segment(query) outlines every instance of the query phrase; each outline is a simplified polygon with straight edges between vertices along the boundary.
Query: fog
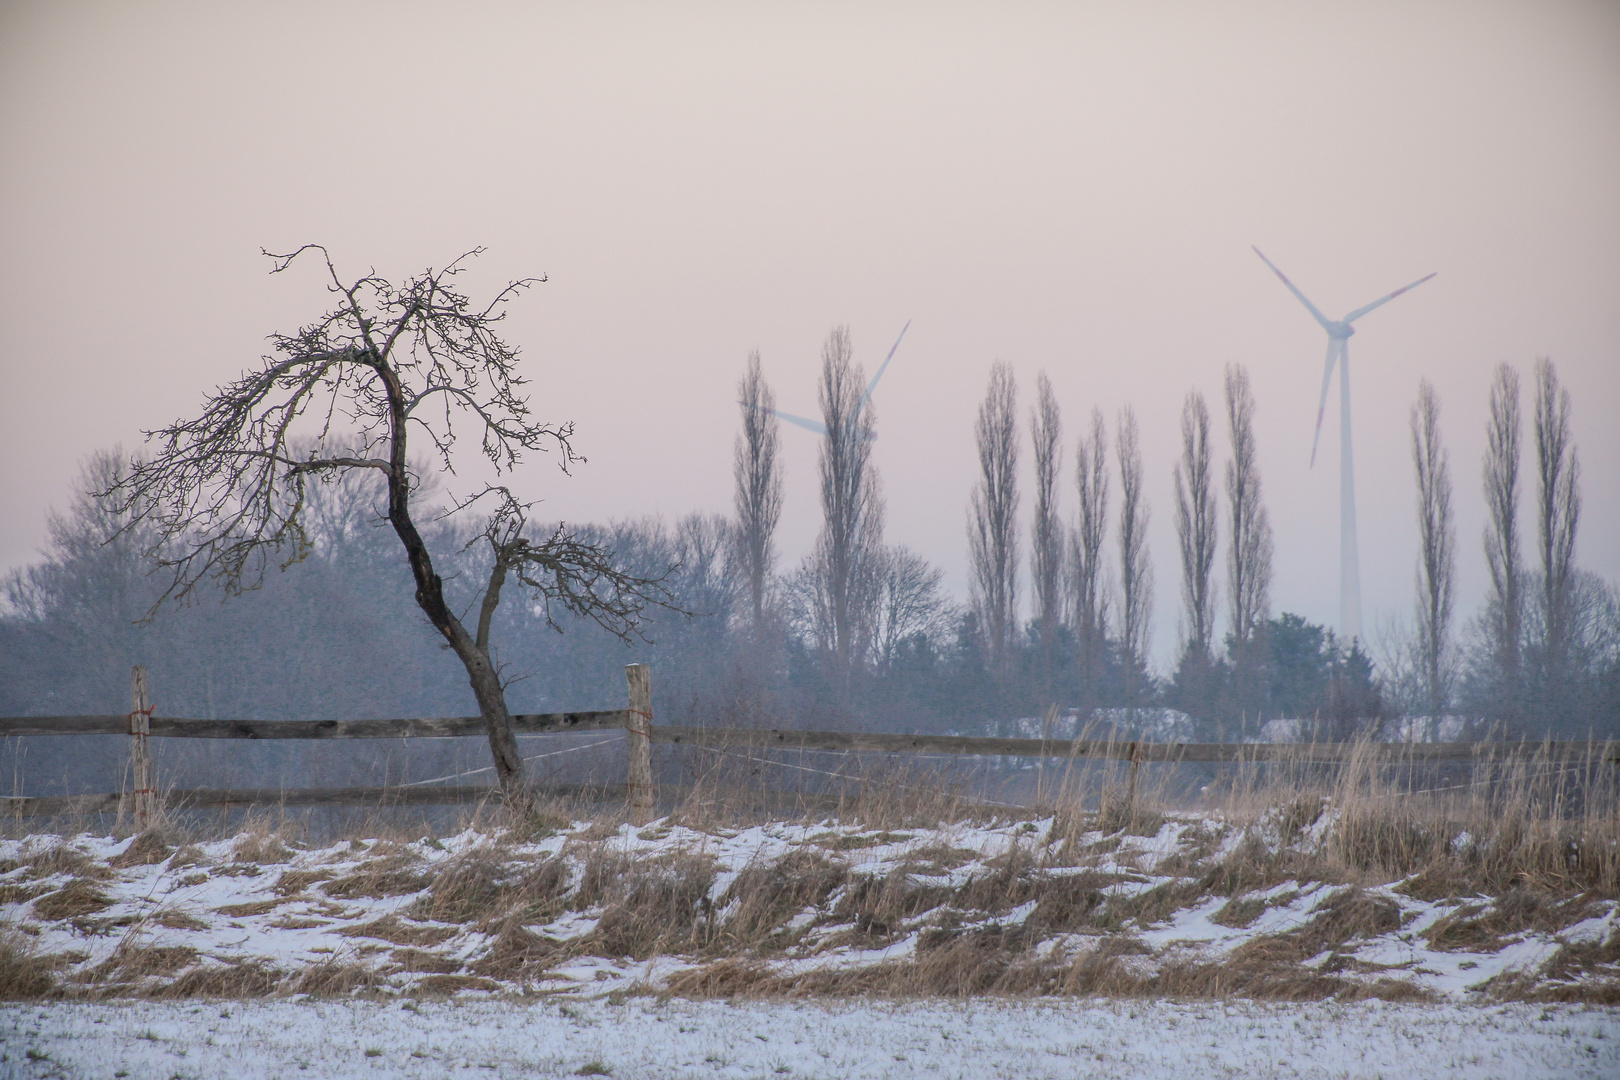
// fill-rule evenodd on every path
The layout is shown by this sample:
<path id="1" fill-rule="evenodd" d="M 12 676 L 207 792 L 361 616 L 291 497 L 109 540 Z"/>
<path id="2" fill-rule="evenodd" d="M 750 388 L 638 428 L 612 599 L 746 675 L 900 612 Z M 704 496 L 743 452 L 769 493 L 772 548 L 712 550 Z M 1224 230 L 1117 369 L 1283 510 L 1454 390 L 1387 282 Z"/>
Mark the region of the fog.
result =
<path id="1" fill-rule="evenodd" d="M 1614 582 L 1620 567 L 1620 353 L 1620 6 L 1588 3 L 1357 4 L 817 5 L 373 5 L 6 4 L 0 16 L 0 567 L 30 563 L 86 456 L 195 410 L 203 393 L 255 360 L 267 334 L 315 316 L 327 301 L 311 266 L 273 279 L 260 252 L 323 242 L 344 269 L 402 275 L 484 244 L 473 288 L 532 273 L 550 278 L 516 308 L 506 333 L 526 350 L 538 413 L 575 422 L 588 463 L 567 478 L 542 459 L 517 479 L 550 517 L 582 522 L 730 511 L 736 380 L 754 347 L 785 411 L 814 415 L 818 348 L 831 327 L 846 323 L 870 373 L 908 319 L 913 325 L 874 399 L 889 539 L 945 568 L 955 594 L 966 590 L 965 508 L 975 473 L 972 420 L 993 359 L 1013 364 L 1025 409 L 1038 371 L 1050 374 L 1065 414 L 1067 455 L 1089 410 L 1133 406 L 1142 424 L 1157 576 L 1155 638 L 1161 667 L 1174 649 L 1178 611 L 1170 480 L 1182 396 L 1194 386 L 1215 400 L 1225 363 L 1246 362 L 1255 381 L 1261 466 L 1277 542 L 1272 607 L 1331 625 L 1338 617 L 1336 389 L 1315 468 L 1307 468 L 1324 334 L 1248 249 L 1258 244 L 1331 318 L 1435 270 L 1438 277 L 1361 321 L 1352 348 L 1365 627 L 1410 615 L 1417 536 L 1406 419 L 1421 376 L 1438 387 L 1457 494 L 1460 614 L 1472 614 L 1485 590 L 1479 469 L 1490 368 L 1550 356 L 1573 394 L 1585 502 L 1576 562 Z M 789 427 L 782 567 L 796 565 L 819 528 L 813 436 Z"/>

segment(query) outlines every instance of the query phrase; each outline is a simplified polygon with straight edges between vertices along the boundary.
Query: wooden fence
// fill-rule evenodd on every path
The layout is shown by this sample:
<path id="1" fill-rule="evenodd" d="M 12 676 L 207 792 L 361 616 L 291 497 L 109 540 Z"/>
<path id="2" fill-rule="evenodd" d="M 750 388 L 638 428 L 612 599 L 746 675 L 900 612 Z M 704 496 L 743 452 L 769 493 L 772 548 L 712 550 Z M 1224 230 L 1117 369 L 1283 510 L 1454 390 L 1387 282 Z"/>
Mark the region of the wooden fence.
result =
<path id="1" fill-rule="evenodd" d="M 1132 781 L 1142 763 L 1345 763 L 1358 754 L 1383 762 L 1421 763 L 1472 762 L 1534 756 L 1548 762 L 1620 764 L 1620 742 L 1293 743 L 1289 744 L 1154 742 L 1112 739 L 1042 739 L 673 726 L 652 725 L 650 670 L 639 664 L 626 666 L 628 700 L 626 709 L 513 715 L 513 732 L 524 735 L 624 729 L 627 737 L 628 773 L 626 784 L 549 786 L 541 794 L 628 800 L 634 818 L 645 821 L 658 798 L 649 752 L 652 743 L 734 750 L 744 748 L 927 755 L 1001 756 L 1122 761 L 1132 764 Z M 0 736 L 111 735 L 130 737 L 135 788 L 128 792 L 60 797 L 0 797 L 0 810 L 24 816 L 133 812 L 141 824 L 162 805 L 175 809 L 232 808 L 268 805 L 295 807 L 354 805 L 409 806 L 482 802 L 499 796 L 498 787 L 450 784 L 305 789 L 159 790 L 147 742 L 151 738 L 219 738 L 248 740 L 461 737 L 487 734 L 482 717 L 416 718 L 312 721 L 161 718 L 150 704 L 145 669 L 135 668 L 132 676 L 132 712 L 119 715 L 0 717 Z M 826 803 L 826 796 L 798 796 L 809 804 Z"/>

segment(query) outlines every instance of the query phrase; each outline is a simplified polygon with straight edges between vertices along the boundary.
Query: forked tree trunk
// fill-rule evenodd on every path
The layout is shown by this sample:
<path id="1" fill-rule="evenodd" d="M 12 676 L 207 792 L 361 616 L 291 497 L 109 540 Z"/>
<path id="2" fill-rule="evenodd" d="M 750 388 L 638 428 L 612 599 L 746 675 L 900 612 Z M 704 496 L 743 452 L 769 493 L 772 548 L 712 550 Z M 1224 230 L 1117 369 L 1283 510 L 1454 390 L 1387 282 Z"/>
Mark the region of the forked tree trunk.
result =
<path id="1" fill-rule="evenodd" d="M 498 783 L 509 806 L 520 807 L 528 805 L 522 763 L 499 678 L 485 648 L 481 648 L 445 602 L 442 581 L 433 566 L 431 555 L 410 514 L 410 490 L 405 433 L 407 421 L 403 397 L 397 373 L 380 359 L 373 366 L 386 385 L 390 403 L 392 431 L 390 468 L 388 476 L 388 519 L 405 548 L 416 585 L 415 602 L 462 662 L 485 724 Z"/>

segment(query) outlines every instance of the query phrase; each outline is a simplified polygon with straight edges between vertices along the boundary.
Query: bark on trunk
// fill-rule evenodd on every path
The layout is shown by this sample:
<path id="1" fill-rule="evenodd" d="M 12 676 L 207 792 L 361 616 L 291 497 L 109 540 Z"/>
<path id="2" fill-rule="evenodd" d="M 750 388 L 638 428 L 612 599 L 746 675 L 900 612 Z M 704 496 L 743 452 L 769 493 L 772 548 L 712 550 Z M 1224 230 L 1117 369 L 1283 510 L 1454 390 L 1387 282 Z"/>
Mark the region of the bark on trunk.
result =
<path id="1" fill-rule="evenodd" d="M 528 803 L 523 768 L 499 678 L 488 656 L 453 613 L 444 598 L 442 581 L 435 571 L 430 554 L 410 515 L 407 462 L 405 401 L 399 378 L 386 361 L 373 354 L 372 365 L 384 383 L 389 397 L 391 429 L 388 518 L 406 550 L 416 585 L 415 600 L 432 625 L 440 632 L 464 666 L 486 727 L 497 780 L 508 805 L 520 808 Z"/>

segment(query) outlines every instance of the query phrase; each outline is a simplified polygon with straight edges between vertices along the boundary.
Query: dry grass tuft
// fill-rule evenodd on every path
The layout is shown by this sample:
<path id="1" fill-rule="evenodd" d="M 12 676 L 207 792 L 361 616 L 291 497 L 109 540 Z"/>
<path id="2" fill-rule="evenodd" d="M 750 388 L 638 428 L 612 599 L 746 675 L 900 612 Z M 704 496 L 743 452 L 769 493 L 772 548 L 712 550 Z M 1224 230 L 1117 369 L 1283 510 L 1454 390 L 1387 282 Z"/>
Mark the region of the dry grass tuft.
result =
<path id="1" fill-rule="evenodd" d="M 194 967 L 184 972 L 172 982 L 147 991 L 149 996 L 165 999 L 215 998 L 220 999 L 246 999 L 266 997 L 276 993 L 283 983 L 284 975 L 272 967 L 257 963 L 244 962 L 236 964 L 212 964 Z"/>
<path id="2" fill-rule="evenodd" d="M 1035 883 L 1032 898 L 1039 902 L 1027 922 L 1031 931 L 1048 933 L 1069 932 L 1103 933 L 1117 929 L 1123 920 L 1107 902 L 1107 890 L 1125 880 L 1121 875 L 1087 870 L 1077 874 L 1049 877 Z"/>
<path id="3" fill-rule="evenodd" d="M 211 862 L 207 855 L 198 847 L 193 844 L 185 844 L 176 850 L 169 860 L 169 866 L 172 871 L 188 867 L 206 865 Z"/>
<path id="4" fill-rule="evenodd" d="M 807 908 L 818 908 L 849 876 L 848 866 L 816 851 L 800 848 L 773 862 L 756 861 L 743 869 L 721 898 L 718 907 L 726 916 L 711 932 L 706 951 L 710 955 L 726 955 L 745 950 L 787 945 L 795 935 L 783 925 L 795 914 Z"/>
<path id="5" fill-rule="evenodd" d="M 252 917 L 269 913 L 287 901 L 284 899 L 269 900 L 222 906 L 213 910 L 218 914 L 230 918 Z"/>
<path id="6" fill-rule="evenodd" d="M 1235 928 L 1248 927 L 1262 914 L 1268 905 L 1265 899 L 1258 898 L 1236 898 L 1229 901 L 1211 917 L 1211 921 L 1224 926 Z"/>
<path id="7" fill-rule="evenodd" d="M 743 958 L 723 960 L 676 973 L 667 983 L 667 992 L 676 997 L 698 999 L 733 998 L 742 999 L 785 995 L 790 992 L 782 977 L 772 968 L 758 960 Z"/>
<path id="8" fill-rule="evenodd" d="M 830 936 L 826 945 L 876 948 L 891 944 L 903 934 L 906 920 L 936 908 L 951 898 L 952 891 L 935 883 L 923 883 L 897 870 L 883 876 L 861 875 L 853 878 L 836 903 L 831 916 L 834 923 L 853 923 L 853 929 Z"/>
<path id="9" fill-rule="evenodd" d="M 386 984 L 379 972 L 367 965 L 333 958 L 305 968 L 283 988 L 293 994 L 308 994 L 319 997 L 349 996 L 358 991 L 379 989 Z"/>
<path id="10" fill-rule="evenodd" d="M 1266 833 L 1274 845 L 1296 845 L 1313 826 L 1321 834 L 1313 852 L 1327 872 L 1341 881 L 1402 881 L 1402 890 L 1419 899 L 1432 900 L 1501 895 L 1520 884 L 1565 898 L 1587 892 L 1610 897 L 1620 895 L 1620 775 L 1597 757 L 1571 765 L 1531 754 L 1506 760 L 1483 759 L 1461 771 L 1375 761 L 1372 743 L 1363 743 L 1352 749 L 1351 759 L 1331 777 L 1301 761 L 1246 768 L 1227 778 L 1227 816 Z"/>
<path id="11" fill-rule="evenodd" d="M 1211 894 L 1233 897 L 1244 893 L 1263 890 L 1288 882 L 1302 884 L 1322 883 L 1337 885 L 1346 883 L 1353 874 L 1342 862 L 1321 850 L 1301 850 L 1294 848 L 1272 849 L 1251 825 L 1245 831 L 1243 840 L 1223 859 L 1206 865 L 1201 878 L 1202 887 Z"/>
<path id="12" fill-rule="evenodd" d="M 331 880 L 335 875 L 332 871 L 321 869 L 291 870 L 282 873 L 273 887 L 273 891 L 282 896 L 293 896 L 305 892 L 310 886 Z"/>
<path id="13" fill-rule="evenodd" d="M 1297 930 L 1260 939 L 1235 951 L 1240 954 L 1252 946 L 1274 959 L 1306 960 L 1327 952 L 1335 952 L 1351 940 L 1365 940 L 1401 928 L 1401 917 L 1398 905 L 1388 897 L 1371 895 L 1358 887 L 1350 886 L 1335 892 L 1314 909 L 1312 918 Z M 1339 970 L 1336 955 L 1321 965 L 1324 971 Z"/>
<path id="14" fill-rule="evenodd" d="M 935 876 L 947 873 L 976 860 L 980 856 L 977 851 L 941 842 L 914 847 L 908 850 L 898 868 L 908 873 L 929 876 Z"/>
<path id="15" fill-rule="evenodd" d="M 33 912 L 36 917 L 48 921 L 54 921 L 77 918 L 104 910 L 113 905 L 113 900 L 98 888 L 90 878 L 76 876 L 60 889 L 33 901 Z"/>
<path id="16" fill-rule="evenodd" d="M 507 921 L 498 932 L 488 951 L 471 966 L 471 970 L 478 975 L 513 982 L 526 982 L 542 977 L 557 961 L 573 955 L 573 950 L 561 942 L 533 933 L 514 918 Z"/>
<path id="17" fill-rule="evenodd" d="M 1555 895 L 1529 885 L 1518 885 L 1488 903 L 1464 904 L 1431 926 L 1425 935 L 1432 948 L 1444 950 L 1477 951 L 1494 951 L 1506 943 L 1506 939 L 1526 931 L 1556 932 L 1585 916 L 1591 906 L 1583 897 L 1561 902 Z"/>
<path id="18" fill-rule="evenodd" d="M 198 956 L 197 949 L 181 946 L 143 946 L 126 943 L 119 946 L 109 958 L 86 973 L 89 981 L 102 982 L 118 981 L 132 983 L 151 977 L 165 977 L 174 975 L 195 963 Z"/>
<path id="19" fill-rule="evenodd" d="M 9 1001 L 35 1000 L 50 996 L 56 987 L 57 978 L 53 965 L 39 955 L 32 943 L 13 933 L 0 934 L 0 1000 Z"/>
<path id="20" fill-rule="evenodd" d="M 85 853 L 64 843 L 59 843 L 41 851 L 29 854 L 22 860 L 21 865 L 28 868 L 27 877 L 36 878 L 64 875 L 101 881 L 111 880 L 116 876 L 114 872 Z"/>
<path id="21" fill-rule="evenodd" d="M 477 976 L 455 975 L 430 975 L 416 983 L 416 993 L 428 996 L 449 996 L 464 990 L 478 990 L 494 992 L 502 989 L 500 984 L 490 979 Z"/>
<path id="22" fill-rule="evenodd" d="M 391 914 L 368 923 L 345 927 L 337 931 L 342 936 L 375 938 L 395 945 L 419 947 L 429 947 L 440 944 L 456 934 L 456 930 L 444 927 L 416 926 L 408 924 L 395 915 Z"/>
<path id="23" fill-rule="evenodd" d="M 326 882 L 322 887 L 326 894 L 336 899 L 383 898 L 419 892 L 431 884 L 432 876 L 420 869 L 420 858 L 406 849 L 401 848 L 371 859 L 357 867 L 349 875 Z"/>
<path id="24" fill-rule="evenodd" d="M 233 846 L 232 857 L 237 863 L 248 863 L 261 865 L 285 863 L 295 857 L 294 851 L 287 846 L 279 835 L 256 832 L 242 835 Z"/>
<path id="25" fill-rule="evenodd" d="M 209 924 L 184 911 L 171 907 L 162 909 L 153 915 L 152 920 L 158 925 L 168 929 L 188 931 L 209 930 Z"/>
<path id="26" fill-rule="evenodd" d="M 600 856 L 588 864 L 577 904 L 606 907 L 590 937 L 592 947 L 603 956 L 628 956 L 641 961 L 663 952 L 687 953 L 701 950 L 713 932 L 713 907 L 708 898 L 716 874 L 713 856 L 690 851 L 681 851 L 635 862 L 632 873 L 607 873 L 607 866 L 623 867 L 629 862 L 621 857 Z"/>
<path id="27" fill-rule="evenodd" d="M 1542 973 L 1548 983 L 1564 982 L 1580 987 L 1590 996 L 1578 999 L 1601 1004 L 1620 1004 L 1620 952 L 1620 934 L 1611 933 L 1605 941 L 1565 945 L 1548 963 Z M 1569 995 L 1569 989 L 1531 986 L 1512 987 L 1534 1000 L 1577 1000 Z M 1550 989 L 1564 996 L 1542 997 Z M 1505 983 L 1501 990 L 1510 989 Z"/>
<path id="28" fill-rule="evenodd" d="M 141 865 L 151 865 L 163 862 L 169 858 L 174 849 L 169 846 L 158 832 L 149 830 L 136 836 L 128 845 L 124 851 L 108 860 L 108 866 L 121 869 Z"/>
<path id="29" fill-rule="evenodd" d="M 395 966 L 394 971 L 434 974 L 453 974 L 461 970 L 463 964 L 458 960 L 416 948 L 399 948 L 392 951 L 390 958 Z"/>
<path id="30" fill-rule="evenodd" d="M 568 888 L 571 873 L 565 860 L 552 858 L 534 862 L 512 860 L 510 850 L 499 844 L 482 844 L 450 859 L 435 873 L 427 891 L 410 907 L 415 918 L 492 928 L 511 920 L 537 920 L 543 915 L 554 915 L 562 911 L 562 897 Z"/>
<path id="31" fill-rule="evenodd" d="M 10 883 L 0 884 L 0 904 L 18 904 L 25 903 L 38 897 L 51 890 L 49 885 L 34 882 L 32 883 Z"/>

